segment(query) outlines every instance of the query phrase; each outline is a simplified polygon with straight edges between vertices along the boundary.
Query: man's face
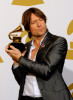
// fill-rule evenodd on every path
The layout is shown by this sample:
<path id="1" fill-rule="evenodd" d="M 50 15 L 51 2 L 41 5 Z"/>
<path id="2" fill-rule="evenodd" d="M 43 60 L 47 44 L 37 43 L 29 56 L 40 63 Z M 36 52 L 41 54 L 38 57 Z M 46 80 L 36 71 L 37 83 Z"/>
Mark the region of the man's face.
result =
<path id="1" fill-rule="evenodd" d="M 31 15 L 30 24 L 30 30 L 32 34 L 32 36 L 33 36 L 37 37 L 42 36 L 46 33 L 46 28 L 47 30 L 46 25 L 45 21 L 41 18 L 39 17 L 38 17 L 32 13 Z"/>

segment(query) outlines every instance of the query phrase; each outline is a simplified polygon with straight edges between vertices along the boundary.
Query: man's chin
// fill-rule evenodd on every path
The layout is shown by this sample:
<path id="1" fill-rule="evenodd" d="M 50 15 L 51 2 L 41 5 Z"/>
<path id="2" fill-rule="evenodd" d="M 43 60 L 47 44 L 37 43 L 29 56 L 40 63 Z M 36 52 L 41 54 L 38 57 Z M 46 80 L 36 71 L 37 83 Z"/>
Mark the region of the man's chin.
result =
<path id="1" fill-rule="evenodd" d="M 35 37 L 41 37 L 45 35 L 46 34 L 42 34 L 38 35 L 32 35 Z"/>

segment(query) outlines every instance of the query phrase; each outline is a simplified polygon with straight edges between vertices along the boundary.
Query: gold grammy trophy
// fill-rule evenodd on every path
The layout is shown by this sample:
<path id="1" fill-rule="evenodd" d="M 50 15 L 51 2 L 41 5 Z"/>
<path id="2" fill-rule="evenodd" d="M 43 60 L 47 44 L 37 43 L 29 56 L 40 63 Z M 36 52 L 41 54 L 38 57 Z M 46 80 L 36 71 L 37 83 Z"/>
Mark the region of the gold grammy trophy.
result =
<path id="1" fill-rule="evenodd" d="M 23 32 L 23 30 L 21 26 L 19 25 L 16 29 L 9 33 L 8 35 L 11 40 L 13 40 L 12 43 L 10 43 L 8 44 L 13 46 L 18 49 L 22 52 L 25 50 L 25 46 L 24 45 L 21 41 L 21 37 L 16 34 L 12 34 L 14 33 Z M 9 48 L 7 49 L 11 49 L 9 45 Z"/>

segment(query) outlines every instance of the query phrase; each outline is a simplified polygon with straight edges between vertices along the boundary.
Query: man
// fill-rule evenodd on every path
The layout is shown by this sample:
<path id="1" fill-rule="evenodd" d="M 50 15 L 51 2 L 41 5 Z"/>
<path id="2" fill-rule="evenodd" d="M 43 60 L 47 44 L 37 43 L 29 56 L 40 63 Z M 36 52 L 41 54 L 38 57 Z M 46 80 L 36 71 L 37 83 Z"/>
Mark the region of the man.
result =
<path id="1" fill-rule="evenodd" d="M 49 32 L 48 31 L 46 24 L 46 17 L 43 12 L 36 8 L 30 8 L 24 12 L 22 18 L 22 23 L 25 29 L 25 30 L 29 32 L 29 34 L 28 34 L 31 39 L 32 36 L 33 40 L 25 44 L 27 50 L 22 53 L 19 50 L 12 46 L 10 46 L 12 50 L 8 50 L 8 46 L 6 47 L 6 51 L 12 58 L 14 62 L 13 67 L 12 65 L 12 70 L 15 77 L 15 78 L 20 86 L 19 97 L 19 99 L 17 100 L 72 100 L 71 94 L 70 93 L 62 77 L 62 72 L 65 59 L 65 58 L 67 51 L 67 42 L 65 38 L 53 35 Z"/>

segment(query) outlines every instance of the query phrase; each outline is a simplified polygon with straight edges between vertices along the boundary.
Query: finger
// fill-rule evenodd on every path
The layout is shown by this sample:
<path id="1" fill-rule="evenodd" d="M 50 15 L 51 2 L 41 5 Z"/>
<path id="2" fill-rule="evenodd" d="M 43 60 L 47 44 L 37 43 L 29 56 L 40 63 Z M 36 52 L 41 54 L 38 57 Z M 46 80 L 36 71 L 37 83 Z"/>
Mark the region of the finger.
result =
<path id="1" fill-rule="evenodd" d="M 12 52 L 10 52 L 8 53 L 11 58 L 14 59 L 14 57 L 16 54 Z"/>
<path id="2" fill-rule="evenodd" d="M 26 46 L 25 49 L 22 53 L 22 56 L 24 56 L 25 52 L 26 54 L 27 48 Z"/>
<path id="3" fill-rule="evenodd" d="M 10 53 L 8 53 L 11 58 L 12 56 L 12 54 Z"/>
<path id="4" fill-rule="evenodd" d="M 21 55 L 24 56 L 25 52 L 26 54 L 26 49 L 25 51 L 23 51 Z"/>
<path id="5" fill-rule="evenodd" d="M 5 51 L 8 50 L 9 46 L 8 44 L 5 48 Z"/>
<path id="6" fill-rule="evenodd" d="M 10 53 L 11 54 L 15 54 L 15 51 L 13 50 L 8 50 L 7 48 L 6 52 L 9 54 Z"/>
<path id="7" fill-rule="evenodd" d="M 10 47 L 12 50 L 16 50 L 18 49 L 13 46 L 11 44 Z"/>
<path id="8" fill-rule="evenodd" d="M 5 48 L 5 51 L 8 53 L 9 52 L 8 48 Z"/>
<path id="9" fill-rule="evenodd" d="M 27 50 L 27 47 L 25 47 L 25 50 Z"/>

